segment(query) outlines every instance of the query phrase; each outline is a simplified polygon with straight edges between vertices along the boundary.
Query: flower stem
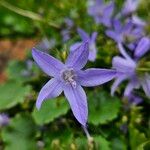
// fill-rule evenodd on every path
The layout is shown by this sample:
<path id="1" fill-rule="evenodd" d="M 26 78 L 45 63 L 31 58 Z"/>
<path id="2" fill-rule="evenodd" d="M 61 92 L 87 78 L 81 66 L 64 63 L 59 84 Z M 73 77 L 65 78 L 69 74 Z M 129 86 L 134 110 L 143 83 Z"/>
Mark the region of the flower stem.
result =
<path id="1" fill-rule="evenodd" d="M 40 17 L 40 15 L 30 11 L 26 10 L 16 7 L 5 1 L 0 0 L 0 5 L 18 14 L 31 19 L 38 21 L 47 23 L 49 26 L 59 29 L 60 27 L 57 25 L 51 22 L 47 22 L 44 20 L 43 19 L 41 15 Z"/>
<path id="2" fill-rule="evenodd" d="M 150 68 L 137 68 L 137 71 L 144 72 L 150 72 Z"/>

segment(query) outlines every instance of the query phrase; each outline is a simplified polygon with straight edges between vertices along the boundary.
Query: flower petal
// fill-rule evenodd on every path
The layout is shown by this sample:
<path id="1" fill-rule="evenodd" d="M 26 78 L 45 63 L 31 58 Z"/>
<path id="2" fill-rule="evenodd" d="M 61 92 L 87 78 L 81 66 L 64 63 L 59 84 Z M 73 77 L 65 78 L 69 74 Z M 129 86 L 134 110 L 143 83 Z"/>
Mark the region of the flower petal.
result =
<path id="1" fill-rule="evenodd" d="M 88 114 L 88 109 L 86 95 L 83 89 L 80 85 L 77 85 L 76 88 L 73 87 L 69 84 L 65 86 L 64 89 L 64 93 L 69 103 L 73 113 L 75 117 L 79 122 L 80 123 L 84 126 L 86 126 Z"/>
<path id="2" fill-rule="evenodd" d="M 79 69 L 83 68 L 87 62 L 89 53 L 89 49 L 88 46 L 89 48 L 89 43 L 87 42 L 85 42 L 80 45 L 82 46 L 80 46 L 74 51 L 70 52 L 69 56 L 68 57 L 65 64 L 69 67 L 71 67 L 78 70 Z"/>
<path id="3" fill-rule="evenodd" d="M 34 48 L 32 50 L 32 55 L 34 59 L 39 66 L 44 72 L 50 76 L 57 76 L 62 68 L 64 68 L 64 64 L 62 63 L 58 60 L 51 56 L 46 53 L 40 51 Z"/>
<path id="4" fill-rule="evenodd" d="M 89 40 L 90 37 L 89 36 L 85 31 L 80 28 L 78 28 L 77 31 L 83 41 L 85 41 Z"/>
<path id="5" fill-rule="evenodd" d="M 115 56 L 112 61 L 113 68 L 117 69 L 118 72 L 124 73 L 130 75 L 131 75 L 135 73 L 136 63 L 134 61 L 129 59 L 125 59 L 121 57 L 117 56 Z"/>
<path id="6" fill-rule="evenodd" d="M 119 36 L 121 35 L 111 30 L 106 30 L 106 32 L 105 32 L 107 36 L 111 38 L 115 41 L 118 42 L 122 42 L 122 38 Z"/>
<path id="7" fill-rule="evenodd" d="M 42 104 L 42 103 L 45 99 L 54 98 L 58 96 L 62 93 L 62 83 L 54 78 L 53 78 L 48 82 L 47 82 L 41 90 L 39 94 L 37 99 L 36 104 L 37 109 L 41 109 L 40 108 Z"/>
<path id="8" fill-rule="evenodd" d="M 142 57 L 149 49 L 150 51 L 150 39 L 146 37 L 143 37 L 139 42 L 137 48 L 136 48 L 134 56 L 138 58 Z"/>
<path id="9" fill-rule="evenodd" d="M 97 86 L 105 83 L 111 80 L 115 77 L 116 77 L 116 72 L 115 70 L 107 69 L 101 69 L 91 68 L 93 69 L 88 69 L 84 71 L 78 71 L 77 74 L 77 79 L 80 85 L 81 84 L 83 86 L 89 87 L 93 86 Z"/>
<path id="10" fill-rule="evenodd" d="M 124 92 L 124 96 L 128 96 L 132 93 L 133 89 L 135 89 L 139 88 L 139 84 L 137 79 L 136 81 L 136 77 L 132 79 L 128 84 Z"/>
<path id="11" fill-rule="evenodd" d="M 75 50 L 81 46 L 82 42 L 78 42 L 70 46 L 70 51 L 74 51 Z"/>
<path id="12" fill-rule="evenodd" d="M 122 75 L 118 76 L 118 77 L 114 82 L 111 88 L 111 95 L 114 96 L 114 93 L 118 87 L 123 81 L 127 79 L 127 76 L 125 75 Z"/>

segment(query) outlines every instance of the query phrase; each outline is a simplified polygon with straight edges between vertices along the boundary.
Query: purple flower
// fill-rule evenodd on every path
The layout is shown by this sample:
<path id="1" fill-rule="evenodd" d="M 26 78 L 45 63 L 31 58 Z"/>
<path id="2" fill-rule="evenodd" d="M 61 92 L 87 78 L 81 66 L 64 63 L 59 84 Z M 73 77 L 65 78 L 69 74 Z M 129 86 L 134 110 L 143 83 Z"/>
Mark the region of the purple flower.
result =
<path id="1" fill-rule="evenodd" d="M 56 43 L 55 39 L 51 39 L 43 38 L 42 41 L 35 47 L 45 52 L 49 52 L 47 51 L 54 47 Z"/>
<path id="2" fill-rule="evenodd" d="M 70 51 L 73 51 L 77 49 L 81 44 L 83 42 L 87 41 L 89 42 L 89 48 L 88 46 L 89 52 L 88 60 L 89 59 L 91 61 L 95 61 L 97 53 L 96 44 L 95 43 L 97 35 L 97 32 L 93 32 L 91 36 L 91 37 L 84 31 L 82 29 L 78 29 L 78 33 L 80 36 L 82 40 L 82 42 L 76 42 L 78 43 L 73 44 L 70 48 Z"/>
<path id="3" fill-rule="evenodd" d="M 4 113 L 1 113 L 0 116 L 0 127 L 2 127 L 8 125 L 10 120 L 9 119 L 8 115 Z"/>
<path id="4" fill-rule="evenodd" d="M 88 114 L 87 101 L 86 95 L 82 87 L 81 86 L 89 87 L 92 86 L 96 86 L 102 84 L 111 80 L 115 77 L 116 73 L 116 71 L 108 69 L 99 69 L 93 68 L 85 70 L 81 70 L 85 65 L 87 63 L 89 52 L 88 48 L 88 44 L 89 43 L 85 42 L 76 50 L 70 53 L 65 63 L 66 64 L 64 64 L 58 60 L 51 56 L 45 53 L 39 51 L 34 48 L 33 47 L 32 54 L 34 59 L 41 69 L 48 75 L 52 78 L 41 90 L 37 99 L 36 106 L 39 110 L 41 106 L 41 105 L 45 99 L 49 99 L 54 98 L 58 96 L 64 91 L 64 93 L 69 103 L 73 113 L 76 119 L 84 126 L 86 126 L 87 118 Z"/>
<path id="5" fill-rule="evenodd" d="M 136 105 L 140 104 L 143 100 L 142 98 L 132 93 L 130 93 L 130 95 L 128 97 L 128 101 L 130 105 Z"/>
<path id="6" fill-rule="evenodd" d="M 137 89 L 141 87 L 139 86 L 142 86 L 145 93 L 149 98 L 150 96 L 150 76 L 147 72 L 143 72 L 145 73 L 141 75 L 141 73 L 138 74 L 138 70 L 140 69 L 138 65 L 139 65 L 139 59 L 134 59 L 129 56 L 126 52 L 121 44 L 118 44 L 119 49 L 123 57 L 117 56 L 113 58 L 112 62 L 113 68 L 115 68 L 118 74 L 116 79 L 111 89 L 111 94 L 113 95 L 116 89 L 124 80 L 128 80 L 129 82 L 124 92 L 124 96 L 129 96 L 133 90 L 133 89 Z M 144 51 L 147 52 L 146 50 L 148 48 L 146 47 L 143 48 L 143 45 L 147 44 L 146 42 L 142 45 L 140 41 L 136 49 L 135 50 L 135 54 L 138 50 L 138 56 L 142 56 Z M 141 40 L 143 40 L 142 38 Z M 140 50 L 141 52 L 140 54 Z"/>
<path id="7" fill-rule="evenodd" d="M 104 0 L 96 0 L 95 4 L 91 6 L 89 6 L 88 11 L 89 15 L 94 17 L 96 23 L 98 24 L 102 24 L 108 27 L 112 26 L 111 25 L 111 18 L 113 14 L 114 8 L 115 7 L 114 2 L 111 2 L 106 4 L 102 1 Z"/>
<path id="8" fill-rule="evenodd" d="M 122 23 L 117 19 L 116 18 L 113 22 L 113 30 L 111 29 L 106 30 L 106 35 L 111 38 L 118 43 L 126 43 L 130 44 L 133 43 L 140 38 L 141 38 L 142 35 L 143 37 L 143 28 L 139 27 L 135 27 L 135 26 L 131 21 L 127 21 L 123 26 Z"/>
<path id="9" fill-rule="evenodd" d="M 65 21 L 64 27 L 65 25 L 65 29 L 62 29 L 61 33 L 63 42 L 65 42 L 69 40 L 70 38 L 70 32 L 74 25 L 74 22 L 69 18 L 65 18 L 64 23 Z"/>
<path id="10" fill-rule="evenodd" d="M 135 12 L 136 11 L 139 4 L 140 0 L 126 0 L 123 7 L 121 14 L 125 16 L 129 15 Z"/>

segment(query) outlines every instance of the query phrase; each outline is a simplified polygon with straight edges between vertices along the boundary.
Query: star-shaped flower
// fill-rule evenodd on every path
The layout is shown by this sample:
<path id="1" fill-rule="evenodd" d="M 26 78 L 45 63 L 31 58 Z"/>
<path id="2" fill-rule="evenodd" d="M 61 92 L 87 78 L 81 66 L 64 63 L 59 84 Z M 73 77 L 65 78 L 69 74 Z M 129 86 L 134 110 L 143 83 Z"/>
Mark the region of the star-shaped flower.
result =
<path id="1" fill-rule="evenodd" d="M 80 36 L 82 40 L 82 42 L 79 42 L 76 43 L 71 46 L 70 49 L 72 51 L 76 50 L 82 43 L 83 42 L 88 41 L 89 41 L 89 48 L 88 46 L 89 50 L 89 54 L 88 59 L 90 61 L 95 61 L 97 53 L 96 44 L 95 43 L 97 35 L 97 32 L 93 32 L 90 37 L 84 30 L 83 30 L 79 28 L 77 29 L 79 36 L 80 34 Z"/>
<path id="2" fill-rule="evenodd" d="M 98 24 L 102 24 L 108 27 L 112 26 L 111 25 L 111 18 L 113 14 L 114 8 L 115 7 L 114 2 L 112 2 L 105 4 L 103 0 L 96 0 L 95 4 L 91 6 L 89 6 L 88 11 L 89 15 L 94 17 L 96 23 Z"/>
<path id="3" fill-rule="evenodd" d="M 133 89 L 139 89 L 141 85 L 142 86 L 144 91 L 148 98 L 149 96 L 150 98 L 150 76 L 148 72 L 143 72 L 143 74 L 139 73 L 138 71 L 142 69 L 139 65 L 140 59 L 150 48 L 150 43 L 148 43 L 148 39 L 146 37 L 141 39 L 136 48 L 134 51 L 134 58 L 132 58 L 127 54 L 122 45 L 122 44 L 119 43 L 118 46 L 123 57 L 117 56 L 114 57 L 112 61 L 113 68 L 115 68 L 116 69 L 118 74 L 116 79 L 113 85 L 111 90 L 111 94 L 113 95 L 116 89 L 124 80 L 128 80 L 129 82 L 124 92 L 124 96 L 126 97 L 130 95 L 132 93 Z"/>
<path id="4" fill-rule="evenodd" d="M 143 28 L 137 27 L 135 27 L 133 23 L 130 20 L 128 21 L 123 25 L 120 21 L 121 20 L 116 19 L 114 20 L 113 21 L 113 29 L 110 29 L 106 30 L 106 35 L 111 38 L 118 43 L 121 43 L 132 42 L 140 38 L 143 34 Z"/>
<path id="5" fill-rule="evenodd" d="M 64 93 L 69 103 L 73 113 L 78 122 L 84 126 L 86 126 L 88 114 L 88 110 L 86 94 L 81 86 L 89 87 L 92 86 L 96 86 L 107 82 L 113 79 L 116 75 L 116 71 L 109 69 L 99 69 L 93 68 L 85 70 L 81 70 L 85 65 L 87 62 L 89 53 L 88 46 L 88 42 L 85 42 L 76 50 L 70 53 L 65 63 L 66 64 L 64 64 L 55 58 L 43 52 L 38 51 L 37 49 L 33 48 L 32 53 L 34 59 L 39 66 L 45 73 L 51 77 L 52 77 L 48 83 L 42 88 L 37 99 L 36 104 L 36 106 L 39 110 L 44 100 L 54 98 L 58 96 L 64 91 Z"/>

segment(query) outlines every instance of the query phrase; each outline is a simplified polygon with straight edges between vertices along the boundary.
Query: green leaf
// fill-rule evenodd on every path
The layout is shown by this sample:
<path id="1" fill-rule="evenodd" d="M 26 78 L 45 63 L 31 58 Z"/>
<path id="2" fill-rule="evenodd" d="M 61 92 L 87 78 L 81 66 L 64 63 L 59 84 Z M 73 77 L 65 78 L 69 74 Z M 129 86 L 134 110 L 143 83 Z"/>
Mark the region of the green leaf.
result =
<path id="1" fill-rule="evenodd" d="M 2 130 L 2 138 L 5 144 L 5 150 L 32 150 L 36 149 L 35 134 L 35 125 L 32 119 L 29 115 L 21 114 L 23 115 L 18 114 L 20 115 L 15 116 L 15 118 L 14 118 L 10 121 L 10 125 L 6 127 Z"/>
<path id="2" fill-rule="evenodd" d="M 19 83 L 13 82 L 8 82 L 2 85 L 0 85 L 0 110 L 7 109 L 12 107 L 18 104 L 18 103 L 22 103 L 27 95 L 30 93 L 31 89 L 31 87 L 29 86 L 24 86 Z"/>
<path id="3" fill-rule="evenodd" d="M 51 149 L 58 149 L 59 146 L 59 148 L 61 147 L 63 149 L 67 149 L 69 150 L 70 144 L 73 143 L 73 133 L 71 132 L 71 128 L 70 130 L 66 125 L 65 127 L 62 123 L 60 126 L 57 126 L 56 124 L 50 128 L 49 131 L 50 132 L 45 132 L 44 136 L 45 148 L 48 150 L 50 149 L 50 145 L 51 145 Z"/>
<path id="4" fill-rule="evenodd" d="M 150 150 L 150 140 L 148 141 L 147 141 L 143 143 L 139 146 L 138 146 L 137 150 Z"/>
<path id="5" fill-rule="evenodd" d="M 8 75 L 8 78 L 12 80 L 14 80 L 20 82 L 26 81 L 28 78 L 25 78 L 22 74 L 24 69 L 26 68 L 25 63 L 17 60 L 12 60 L 14 61 L 10 61 L 7 67 L 6 71 Z"/>
<path id="6" fill-rule="evenodd" d="M 44 101 L 42 106 L 40 110 L 39 111 L 35 108 L 32 114 L 33 118 L 34 118 L 36 123 L 40 125 L 51 122 L 55 119 L 61 116 L 61 115 L 65 115 L 69 109 L 69 107 L 65 99 L 61 98 L 55 98 L 53 99 L 52 99 Z"/>
<path id="7" fill-rule="evenodd" d="M 95 136 L 93 137 L 94 139 L 94 149 L 96 150 L 100 150 L 98 149 L 103 150 L 111 150 L 109 146 L 110 146 L 110 144 L 104 137 L 100 136 Z M 88 143 L 88 141 L 86 137 L 80 137 L 75 140 L 75 141 L 77 148 L 77 149 L 81 150 L 84 149 L 88 149 L 88 147 L 90 147 Z"/>
<path id="8" fill-rule="evenodd" d="M 131 149 L 134 150 L 138 148 L 139 145 L 140 147 L 140 145 L 148 140 L 145 135 L 146 134 L 142 133 L 131 125 L 129 127 L 129 131 L 130 141 Z"/>
<path id="9" fill-rule="evenodd" d="M 111 121 L 116 118 L 120 109 L 121 104 L 120 100 L 116 97 L 111 97 L 110 94 L 107 93 L 103 91 L 95 91 L 97 92 L 90 93 L 88 97 L 89 101 L 88 100 L 89 104 L 89 122 L 94 124 L 95 125 L 108 123 L 106 122 Z"/>

